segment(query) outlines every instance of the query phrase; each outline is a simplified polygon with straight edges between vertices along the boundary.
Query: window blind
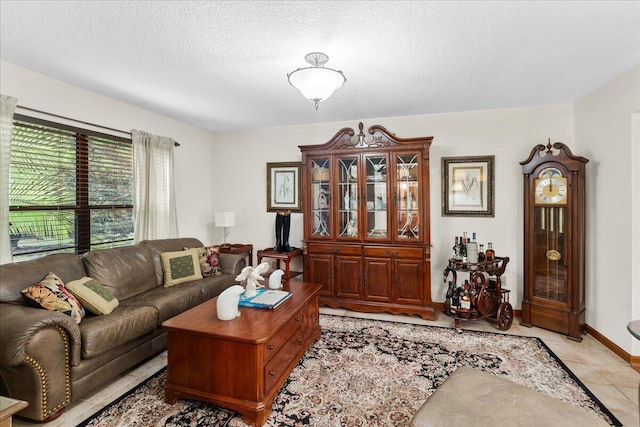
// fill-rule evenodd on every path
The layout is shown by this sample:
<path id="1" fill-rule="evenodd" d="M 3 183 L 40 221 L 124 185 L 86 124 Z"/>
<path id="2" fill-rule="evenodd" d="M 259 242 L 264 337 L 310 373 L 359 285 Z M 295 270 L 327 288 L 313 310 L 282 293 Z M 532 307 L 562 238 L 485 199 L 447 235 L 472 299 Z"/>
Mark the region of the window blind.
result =
<path id="1" fill-rule="evenodd" d="M 14 261 L 60 252 L 84 253 L 91 249 L 125 245 L 133 243 L 133 152 L 130 140 L 23 116 L 15 116 L 12 139 L 10 174 L 10 233 Z"/>

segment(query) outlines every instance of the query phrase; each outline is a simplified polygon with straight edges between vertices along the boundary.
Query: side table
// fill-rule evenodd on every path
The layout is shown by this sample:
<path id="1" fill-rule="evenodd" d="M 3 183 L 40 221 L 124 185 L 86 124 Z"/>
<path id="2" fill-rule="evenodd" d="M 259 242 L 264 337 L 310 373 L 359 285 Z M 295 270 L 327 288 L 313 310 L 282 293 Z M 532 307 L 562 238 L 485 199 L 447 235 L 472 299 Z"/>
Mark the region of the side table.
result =
<path id="1" fill-rule="evenodd" d="M 3 396 L 0 396 L 0 427 L 12 427 L 12 416 L 16 413 L 28 406 L 28 402 L 14 399 Z"/>
<path id="2" fill-rule="evenodd" d="M 229 244 L 225 246 L 223 245 L 220 246 L 220 253 L 239 254 L 244 253 L 248 253 L 248 261 L 249 259 L 248 265 L 252 267 L 253 257 L 253 244 Z"/>
<path id="3" fill-rule="evenodd" d="M 302 274 L 302 272 L 290 271 L 290 261 L 295 258 L 304 254 L 301 248 L 292 248 L 292 252 L 276 252 L 274 247 L 261 250 L 258 250 L 257 255 L 257 260 L 258 266 L 261 262 L 262 258 L 272 258 L 277 260 L 277 267 L 279 270 L 281 260 L 285 262 L 285 272 L 283 280 L 288 280 L 298 275 Z"/>

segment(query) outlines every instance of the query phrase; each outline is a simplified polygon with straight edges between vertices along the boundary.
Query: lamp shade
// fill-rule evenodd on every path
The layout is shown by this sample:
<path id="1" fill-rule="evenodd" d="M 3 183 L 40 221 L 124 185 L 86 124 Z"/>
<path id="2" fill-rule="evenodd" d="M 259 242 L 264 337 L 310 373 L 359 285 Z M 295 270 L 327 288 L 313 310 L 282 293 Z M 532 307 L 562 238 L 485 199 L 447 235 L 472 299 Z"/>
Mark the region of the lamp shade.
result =
<path id="1" fill-rule="evenodd" d="M 229 227 L 235 225 L 235 212 L 215 212 L 215 227 Z"/>

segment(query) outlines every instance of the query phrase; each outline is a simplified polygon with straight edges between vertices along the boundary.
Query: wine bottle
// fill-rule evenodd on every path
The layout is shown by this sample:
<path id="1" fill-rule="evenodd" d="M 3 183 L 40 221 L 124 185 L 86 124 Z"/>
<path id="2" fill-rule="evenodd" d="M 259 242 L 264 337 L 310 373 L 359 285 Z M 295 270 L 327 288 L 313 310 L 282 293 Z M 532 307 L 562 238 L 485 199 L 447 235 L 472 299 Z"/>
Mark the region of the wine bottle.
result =
<path id="1" fill-rule="evenodd" d="M 467 232 L 463 232 L 463 234 L 461 246 L 461 255 L 463 258 L 467 257 L 467 250 L 466 246 L 467 242 Z"/>
<path id="2" fill-rule="evenodd" d="M 448 287 L 446 292 L 445 303 L 446 306 L 451 306 L 452 300 L 452 283 L 450 280 L 448 283 Z"/>
<path id="3" fill-rule="evenodd" d="M 485 261 L 485 258 L 484 245 L 482 244 L 479 245 L 478 258 L 478 262 L 481 263 Z"/>
<path id="4" fill-rule="evenodd" d="M 459 296 L 458 288 L 453 287 L 452 290 L 452 298 L 451 305 L 454 307 L 459 307 L 460 303 Z"/>
<path id="5" fill-rule="evenodd" d="M 478 266 L 477 267 L 478 259 L 478 249 L 477 242 L 475 242 L 475 233 L 473 233 L 474 239 L 467 243 L 467 258 L 469 265 L 469 270 L 477 270 Z"/>
<path id="6" fill-rule="evenodd" d="M 487 261 L 493 261 L 495 258 L 495 252 L 493 248 L 492 247 L 492 242 L 488 242 L 488 247 L 486 251 L 485 252 L 485 257 Z"/>
<path id="7" fill-rule="evenodd" d="M 464 309 L 471 309 L 471 300 L 469 292 L 465 289 L 460 302 L 460 307 Z"/>
<path id="8" fill-rule="evenodd" d="M 453 248 L 453 257 L 454 259 L 458 259 L 459 255 L 459 240 L 458 236 L 455 236 L 455 242 Z"/>

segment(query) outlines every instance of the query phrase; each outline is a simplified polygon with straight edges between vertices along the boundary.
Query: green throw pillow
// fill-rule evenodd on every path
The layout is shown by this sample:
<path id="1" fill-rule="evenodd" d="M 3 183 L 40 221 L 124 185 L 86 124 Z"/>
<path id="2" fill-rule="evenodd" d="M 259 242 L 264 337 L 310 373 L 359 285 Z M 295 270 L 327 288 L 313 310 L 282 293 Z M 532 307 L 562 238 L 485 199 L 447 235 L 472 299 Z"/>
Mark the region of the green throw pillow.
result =
<path id="1" fill-rule="evenodd" d="M 107 288 L 97 281 L 89 277 L 83 277 L 83 278 L 67 283 L 67 288 L 82 304 L 90 312 L 97 315 L 104 315 L 109 314 L 119 305 L 119 301 L 115 298 Z"/>
<path id="2" fill-rule="evenodd" d="M 195 247 L 185 251 L 167 252 L 160 254 L 164 277 L 164 286 L 167 287 L 178 284 L 201 279 L 203 278 L 198 257 L 198 251 Z"/>

